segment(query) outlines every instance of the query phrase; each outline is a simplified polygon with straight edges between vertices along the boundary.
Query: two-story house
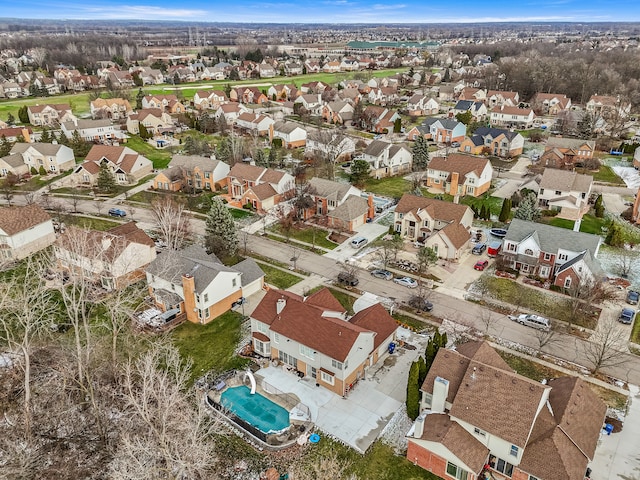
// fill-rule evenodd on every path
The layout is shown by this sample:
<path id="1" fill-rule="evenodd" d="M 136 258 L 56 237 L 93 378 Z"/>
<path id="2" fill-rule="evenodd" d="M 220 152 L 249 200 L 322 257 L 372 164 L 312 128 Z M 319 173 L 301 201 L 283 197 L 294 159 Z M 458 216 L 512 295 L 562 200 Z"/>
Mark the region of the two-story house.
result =
<path id="1" fill-rule="evenodd" d="M 319 154 L 322 158 L 330 157 L 329 159 L 334 162 L 350 159 L 356 148 L 355 142 L 351 137 L 335 133 L 329 130 L 310 130 L 308 134 L 305 147 L 305 157 L 312 157 Z"/>
<path id="2" fill-rule="evenodd" d="M 75 167 L 75 157 L 72 149 L 64 145 L 48 143 L 15 143 L 11 149 L 10 154 L 17 154 L 21 155 L 24 163 L 29 169 L 33 169 L 39 170 L 41 166 L 48 172 L 57 173 L 64 172 Z"/>
<path id="3" fill-rule="evenodd" d="M 407 136 L 409 140 L 414 140 L 418 136 L 422 136 L 427 139 L 440 143 L 444 143 L 449 144 L 453 142 L 462 142 L 466 134 L 466 125 L 454 119 L 444 118 L 433 118 L 426 118 L 421 125 L 414 127 L 408 132 Z"/>
<path id="4" fill-rule="evenodd" d="M 247 112 L 244 112 L 239 114 L 234 124 L 241 130 L 253 135 L 264 136 L 268 135 L 270 128 L 275 122 L 270 116 L 263 114 Z"/>
<path id="5" fill-rule="evenodd" d="M 396 206 L 394 213 L 394 231 L 412 242 L 418 242 L 434 249 L 440 258 L 452 259 L 458 259 L 467 245 L 471 237 L 470 231 L 474 215 L 472 210 L 468 206 L 409 194 L 404 194 Z"/>
<path id="6" fill-rule="evenodd" d="M 490 125 L 494 127 L 500 127 L 524 129 L 532 127 L 535 116 L 534 111 L 530 108 L 523 108 L 508 106 L 496 106 L 490 110 Z"/>
<path id="7" fill-rule="evenodd" d="M 145 270 L 149 293 L 155 304 L 162 312 L 174 311 L 179 315 L 184 315 L 189 322 L 206 324 L 230 309 L 233 303 L 243 297 L 248 297 L 264 288 L 264 273 L 251 257 L 231 267 L 224 265 L 215 255 L 206 253 L 205 249 L 197 245 L 192 245 L 180 251 L 166 251 L 159 255 Z"/>
<path id="8" fill-rule="evenodd" d="M 586 110 L 593 115 L 597 117 L 606 118 L 614 117 L 625 118 L 631 113 L 631 104 L 622 100 L 619 96 L 601 95 L 595 94 L 597 95 L 592 95 L 586 105 Z"/>
<path id="9" fill-rule="evenodd" d="M 506 158 L 511 158 L 522 154 L 524 147 L 524 137 L 517 132 L 508 130 L 488 127 L 480 127 L 469 137 L 462 141 L 459 148 L 460 152 L 478 155 L 485 153 Z"/>
<path id="10" fill-rule="evenodd" d="M 159 109 L 170 114 L 176 114 L 183 113 L 187 110 L 183 103 L 179 101 L 176 95 L 171 94 L 169 95 L 148 95 L 144 96 L 141 103 L 143 109 Z"/>
<path id="11" fill-rule="evenodd" d="M 0 207 L 0 259 L 7 261 L 20 260 L 48 247 L 56 241 L 56 236 L 51 218 L 47 212 L 37 204 L 21 206 Z"/>
<path id="12" fill-rule="evenodd" d="M 540 115 L 550 115 L 555 116 L 563 111 L 571 108 L 571 99 L 563 94 L 547 93 L 537 92 L 531 100 L 531 105 L 535 112 Z"/>
<path id="13" fill-rule="evenodd" d="M 65 122 L 61 124 L 61 132 L 69 139 L 73 138 L 74 132 L 77 131 L 81 138 L 88 142 L 95 143 L 100 143 L 114 141 L 126 140 L 127 136 L 118 126 L 113 124 L 111 120 L 107 119 L 100 119 L 96 120 L 88 119 L 79 119 L 74 122 Z"/>
<path id="14" fill-rule="evenodd" d="M 77 120 L 73 114 L 71 108 L 68 104 L 45 104 L 43 105 L 35 105 L 27 106 L 27 110 L 29 121 L 33 126 L 53 126 L 55 127 L 64 122 Z"/>
<path id="15" fill-rule="evenodd" d="M 351 103 L 343 100 L 338 101 L 334 101 L 326 103 L 322 106 L 321 113 L 322 117 L 326 122 L 338 125 L 350 124 L 353 118 L 354 108 Z"/>
<path id="16" fill-rule="evenodd" d="M 596 145 L 595 141 L 560 137 L 549 137 L 546 142 L 544 151 L 540 159 L 540 164 L 549 167 L 559 169 L 572 169 L 577 166 L 582 166 L 593 158 Z"/>
<path id="17" fill-rule="evenodd" d="M 194 95 L 194 105 L 198 110 L 215 109 L 219 108 L 223 104 L 228 103 L 229 99 L 224 91 L 216 90 L 198 90 Z"/>
<path id="18" fill-rule="evenodd" d="M 548 279 L 557 286 L 566 288 L 586 278 L 597 280 L 602 279 L 604 275 L 598 261 L 597 257 L 602 240 L 599 236 L 538 223 L 530 222 L 517 219 L 513 219 L 509 226 L 508 232 L 503 242 L 503 247 L 500 254 L 506 264 L 526 275 L 532 275 L 544 279 Z"/>
<path id="19" fill-rule="evenodd" d="M 538 202 L 540 206 L 545 209 L 560 211 L 559 217 L 575 220 L 580 220 L 583 214 L 587 213 L 589 209 L 588 202 L 593 182 L 593 177 L 589 175 L 579 174 L 575 172 L 547 168 L 544 171 L 540 183 L 540 188 L 538 194 Z"/>
<path id="20" fill-rule="evenodd" d="M 59 267 L 72 273 L 80 273 L 88 278 L 93 278 L 106 290 L 118 289 L 144 278 L 144 268 L 157 257 L 154 241 L 132 221 L 104 231 L 87 230 L 70 226 L 57 239 L 54 248 L 54 253 Z"/>
<path id="21" fill-rule="evenodd" d="M 485 158 L 455 153 L 444 157 L 435 157 L 430 160 L 427 172 L 426 187 L 455 196 L 463 196 L 468 195 L 477 197 L 489 190 L 493 173 L 493 169 L 489 160 Z"/>
<path id="22" fill-rule="evenodd" d="M 141 109 L 136 114 L 132 114 L 127 117 L 126 126 L 129 133 L 136 135 L 140 133 L 140 125 L 143 125 L 149 134 L 156 135 L 168 131 L 173 130 L 174 126 L 171 116 L 167 113 L 160 109 Z"/>
<path id="23" fill-rule="evenodd" d="M 397 324 L 380 303 L 361 310 L 349 319 L 344 308 L 326 288 L 306 297 L 302 297 L 287 291 L 270 289 L 251 315 L 252 346 L 255 353 L 287 365 L 303 377 L 309 377 L 320 386 L 343 397 L 353 384 L 365 377 L 367 370 L 387 356 L 389 343 L 395 340 Z"/>
<path id="24" fill-rule="evenodd" d="M 455 350 L 439 349 L 422 386 L 421 413 L 407 434 L 408 442 L 407 459 L 440 477 L 470 480 L 489 478 L 520 480 L 583 480 L 589 464 L 593 459 L 606 413 L 607 407 L 585 382 L 578 377 L 560 377 L 542 383 L 528 379 L 514 372 L 495 350 L 485 342 L 469 342 L 458 346 Z"/>
<path id="25" fill-rule="evenodd" d="M 381 140 L 373 140 L 366 148 L 362 154 L 362 159 L 366 161 L 370 164 L 370 175 L 376 178 L 381 178 L 405 173 L 411 171 L 413 158 L 412 152 L 402 144 L 394 144 Z"/>
<path id="26" fill-rule="evenodd" d="M 500 91 L 488 90 L 485 101 L 489 109 L 498 106 L 505 106 L 514 107 L 518 106 L 519 102 L 519 94 L 516 92 L 504 91 Z"/>
<path id="27" fill-rule="evenodd" d="M 69 177 L 73 185 L 94 185 L 97 181 L 101 165 L 105 164 L 114 176 L 116 183 L 125 185 L 137 183 L 142 178 L 151 173 L 153 169 L 153 165 L 151 161 L 128 147 L 120 146 L 94 145 L 85 158 L 84 162 L 76 167 Z"/>
<path id="28" fill-rule="evenodd" d="M 157 190 L 179 191 L 186 188 L 199 190 L 217 191 L 227 185 L 227 179 L 230 169 L 229 165 L 214 158 L 192 155 L 174 155 L 169 163 L 168 168 L 158 173 L 154 179 L 153 188 Z"/>
<path id="29" fill-rule="evenodd" d="M 256 210 L 265 211 L 270 209 L 282 201 L 292 197 L 295 193 L 295 180 L 289 173 L 239 162 L 233 165 L 228 174 L 228 193 L 229 199 L 241 205 L 251 204 Z"/>
<path id="30" fill-rule="evenodd" d="M 130 114 L 134 112 L 130 104 L 129 100 L 121 98 L 106 98 L 108 99 L 99 98 L 90 102 L 90 110 L 93 119 L 109 119 L 116 120 L 125 119 Z"/>
<path id="31" fill-rule="evenodd" d="M 486 105 L 482 102 L 478 101 L 466 100 L 459 100 L 453 108 L 449 116 L 454 117 L 458 114 L 463 114 L 467 112 L 471 113 L 473 121 L 480 121 L 484 120 L 487 116 L 488 112 Z"/>
<path id="32" fill-rule="evenodd" d="M 278 121 L 269 126 L 269 137 L 271 142 L 273 142 L 274 138 L 278 138 L 282 140 L 282 146 L 288 149 L 301 147 L 305 145 L 307 137 L 307 131 L 298 123 L 287 121 Z"/>
<path id="33" fill-rule="evenodd" d="M 439 111 L 440 105 L 434 98 L 427 96 L 418 94 L 414 94 L 407 102 L 407 110 L 410 116 L 433 115 L 437 114 Z"/>

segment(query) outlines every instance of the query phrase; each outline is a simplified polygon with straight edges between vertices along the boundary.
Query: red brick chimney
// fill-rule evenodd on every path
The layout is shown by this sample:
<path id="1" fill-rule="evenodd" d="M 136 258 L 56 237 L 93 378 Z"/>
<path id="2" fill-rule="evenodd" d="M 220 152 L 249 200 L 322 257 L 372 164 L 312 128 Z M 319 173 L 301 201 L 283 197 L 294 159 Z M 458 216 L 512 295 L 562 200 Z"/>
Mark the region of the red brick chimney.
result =
<path id="1" fill-rule="evenodd" d="M 367 214 L 369 219 L 373 219 L 375 215 L 375 206 L 373 196 L 372 194 L 369 194 L 367 202 L 368 202 L 368 212 Z"/>

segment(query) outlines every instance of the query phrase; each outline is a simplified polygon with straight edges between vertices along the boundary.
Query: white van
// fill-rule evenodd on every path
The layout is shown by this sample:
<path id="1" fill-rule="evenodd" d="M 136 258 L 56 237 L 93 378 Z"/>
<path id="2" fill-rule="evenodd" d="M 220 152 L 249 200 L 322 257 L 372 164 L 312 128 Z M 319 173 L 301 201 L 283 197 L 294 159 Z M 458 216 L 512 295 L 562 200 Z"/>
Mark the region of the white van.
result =
<path id="1" fill-rule="evenodd" d="M 547 331 L 551 328 L 550 327 L 549 320 L 543 317 L 533 314 L 522 314 L 515 317 L 509 317 L 523 325 Z"/>
<path id="2" fill-rule="evenodd" d="M 358 236 L 351 241 L 351 245 L 354 249 L 358 249 L 362 247 L 368 243 L 368 239 L 364 237 L 360 236 Z"/>

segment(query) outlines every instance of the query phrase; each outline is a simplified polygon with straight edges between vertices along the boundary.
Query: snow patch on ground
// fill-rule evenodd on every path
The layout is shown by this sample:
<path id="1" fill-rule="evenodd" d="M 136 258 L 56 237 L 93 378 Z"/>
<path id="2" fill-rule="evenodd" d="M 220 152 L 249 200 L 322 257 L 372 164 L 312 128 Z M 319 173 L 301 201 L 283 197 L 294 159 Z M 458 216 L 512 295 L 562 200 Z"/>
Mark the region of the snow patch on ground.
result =
<path id="1" fill-rule="evenodd" d="M 393 448 L 395 453 L 399 455 L 404 455 L 407 449 L 408 443 L 406 436 L 413 423 L 407 415 L 406 410 L 406 405 L 402 404 L 399 410 L 394 415 L 384 428 L 380 435 L 381 441 L 385 444 Z"/>
<path id="2" fill-rule="evenodd" d="M 636 189 L 640 188 L 640 172 L 633 167 L 613 166 L 612 169 L 625 183 L 627 187 L 632 189 Z"/>

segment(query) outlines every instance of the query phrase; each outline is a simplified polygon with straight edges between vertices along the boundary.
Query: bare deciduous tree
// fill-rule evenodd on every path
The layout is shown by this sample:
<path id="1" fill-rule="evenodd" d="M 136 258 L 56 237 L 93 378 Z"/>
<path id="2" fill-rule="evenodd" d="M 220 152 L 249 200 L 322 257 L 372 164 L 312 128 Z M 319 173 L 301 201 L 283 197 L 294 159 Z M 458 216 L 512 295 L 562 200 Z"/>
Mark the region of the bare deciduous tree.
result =
<path id="1" fill-rule="evenodd" d="M 396 259 L 398 251 L 402 249 L 404 244 L 400 237 L 395 235 L 390 238 L 384 238 L 374 243 L 374 246 L 377 247 L 375 254 L 376 259 L 381 262 L 384 269 L 388 267 L 389 262 Z"/>
<path id="2" fill-rule="evenodd" d="M 301 463 L 297 462 L 291 467 L 290 472 L 291 476 L 298 480 L 336 479 L 339 480 L 358 480 L 355 474 L 349 475 L 346 473 L 351 464 L 345 460 L 340 459 L 334 451 L 328 455 L 324 456 L 316 461 Z"/>
<path id="3" fill-rule="evenodd" d="M 537 346 L 537 353 L 540 354 L 542 350 L 545 346 L 551 345 L 559 341 L 560 339 L 557 334 L 558 332 L 558 328 L 557 323 L 551 321 L 551 325 L 548 330 L 540 329 L 535 329 L 533 335 L 536 340 Z"/>
<path id="4" fill-rule="evenodd" d="M 167 195 L 151 203 L 151 212 L 162 241 L 172 250 L 179 250 L 184 244 L 191 234 L 191 225 L 190 216 L 186 210 L 184 204 L 176 201 Z"/>
<path id="5" fill-rule="evenodd" d="M 615 366 L 624 362 L 627 351 L 626 344 L 627 344 L 628 332 L 622 328 L 617 321 L 615 315 L 607 315 L 600 319 L 597 328 L 585 344 L 585 354 L 592 366 L 593 373 L 597 373 L 602 368 Z"/>

